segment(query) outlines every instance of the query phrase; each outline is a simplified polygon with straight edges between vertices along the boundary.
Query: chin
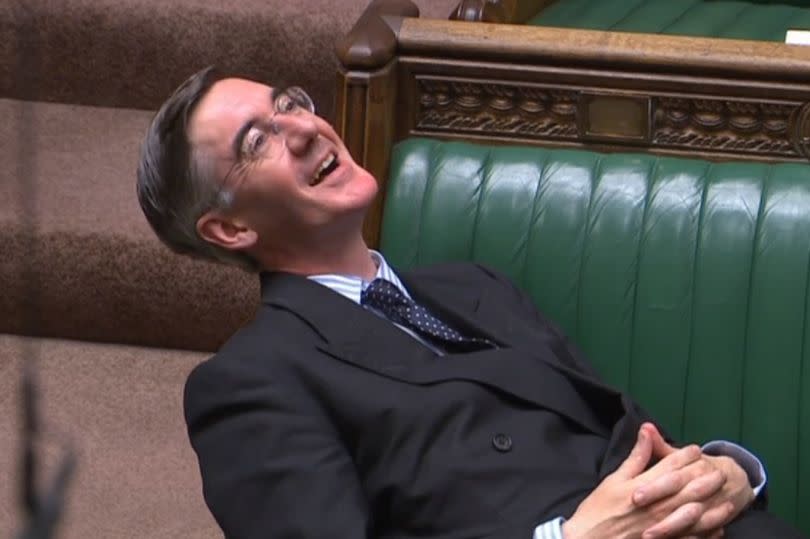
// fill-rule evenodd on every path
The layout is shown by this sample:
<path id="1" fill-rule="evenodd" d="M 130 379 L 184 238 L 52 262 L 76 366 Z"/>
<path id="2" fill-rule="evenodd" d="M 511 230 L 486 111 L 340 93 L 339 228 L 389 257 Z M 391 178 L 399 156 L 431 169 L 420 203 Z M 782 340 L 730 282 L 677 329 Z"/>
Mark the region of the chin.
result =
<path id="1" fill-rule="evenodd" d="M 343 213 L 356 213 L 360 211 L 364 212 L 370 207 L 378 193 L 378 185 L 376 179 L 367 171 L 353 163 L 352 168 L 344 173 L 339 181 L 324 185 L 325 189 L 321 191 L 322 195 L 321 201 L 327 212 L 337 216 Z"/>
<path id="2" fill-rule="evenodd" d="M 364 209 L 368 209 L 373 203 L 377 196 L 379 189 L 376 180 L 372 177 L 364 192 L 359 195 L 360 200 L 358 205 L 363 207 Z"/>
<path id="3" fill-rule="evenodd" d="M 358 204 L 367 206 L 371 204 L 376 196 L 379 188 L 376 180 L 368 171 L 356 165 L 351 179 L 347 184 L 346 194 L 353 199 L 358 199 Z"/>
<path id="4" fill-rule="evenodd" d="M 377 195 L 379 188 L 378 182 L 369 172 L 362 168 L 358 167 L 367 189 L 370 193 L 371 200 Z"/>

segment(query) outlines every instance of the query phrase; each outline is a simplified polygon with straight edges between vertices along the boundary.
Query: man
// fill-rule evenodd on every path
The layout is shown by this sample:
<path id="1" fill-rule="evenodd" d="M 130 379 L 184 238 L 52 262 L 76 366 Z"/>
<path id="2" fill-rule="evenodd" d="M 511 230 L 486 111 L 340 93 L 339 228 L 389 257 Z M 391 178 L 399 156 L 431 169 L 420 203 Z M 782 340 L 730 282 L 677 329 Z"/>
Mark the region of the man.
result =
<path id="1" fill-rule="evenodd" d="M 754 457 L 730 443 L 675 448 L 628 397 L 602 384 L 572 344 L 506 279 L 483 267 L 457 264 L 398 274 L 363 242 L 360 225 L 377 191 L 376 180 L 354 162 L 333 128 L 313 113 L 312 103 L 302 90 L 273 88 L 242 79 L 217 79 L 209 69 L 192 77 L 162 106 L 147 134 L 138 173 L 138 194 L 143 210 L 159 237 L 176 251 L 261 271 L 262 305 L 254 320 L 190 375 L 184 396 L 191 443 L 198 454 L 206 501 L 228 538 L 350 537 L 515 538 L 800 537 L 763 510 L 764 471 Z"/>

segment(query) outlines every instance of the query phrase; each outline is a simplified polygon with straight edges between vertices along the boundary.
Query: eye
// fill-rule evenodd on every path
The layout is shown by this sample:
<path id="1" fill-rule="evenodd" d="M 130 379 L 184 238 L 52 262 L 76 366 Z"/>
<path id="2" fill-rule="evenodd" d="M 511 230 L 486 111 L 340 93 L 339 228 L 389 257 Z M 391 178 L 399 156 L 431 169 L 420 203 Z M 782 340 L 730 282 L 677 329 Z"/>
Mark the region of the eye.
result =
<path id="1" fill-rule="evenodd" d="M 267 139 L 267 134 L 256 128 L 252 128 L 245 138 L 243 153 L 248 156 L 255 155 L 263 146 Z"/>
<path id="2" fill-rule="evenodd" d="M 291 97 L 289 93 L 285 92 L 278 96 L 274 105 L 276 112 L 283 114 L 292 112 L 297 108 L 297 104 L 295 100 Z"/>

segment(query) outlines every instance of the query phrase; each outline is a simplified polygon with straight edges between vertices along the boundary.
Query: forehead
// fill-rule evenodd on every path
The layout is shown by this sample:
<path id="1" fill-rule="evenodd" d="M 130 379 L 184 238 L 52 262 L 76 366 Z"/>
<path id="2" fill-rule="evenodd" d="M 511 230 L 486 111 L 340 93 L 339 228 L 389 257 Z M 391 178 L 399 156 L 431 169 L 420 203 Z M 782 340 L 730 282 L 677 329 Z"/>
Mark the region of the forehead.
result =
<path id="1" fill-rule="evenodd" d="M 272 87 L 245 79 L 230 78 L 217 81 L 200 101 L 189 119 L 188 134 L 192 146 L 214 149 L 218 154 L 222 152 L 228 154 L 232 139 L 243 124 L 260 114 L 269 113 L 272 109 L 270 98 Z"/>

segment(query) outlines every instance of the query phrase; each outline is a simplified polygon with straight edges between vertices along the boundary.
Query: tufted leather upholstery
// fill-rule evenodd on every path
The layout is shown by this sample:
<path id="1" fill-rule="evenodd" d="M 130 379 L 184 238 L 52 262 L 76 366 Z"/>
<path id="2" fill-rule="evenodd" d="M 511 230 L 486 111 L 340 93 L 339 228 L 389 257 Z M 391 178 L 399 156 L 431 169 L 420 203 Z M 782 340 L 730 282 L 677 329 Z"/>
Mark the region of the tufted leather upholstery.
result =
<path id="1" fill-rule="evenodd" d="M 810 9 L 805 2 L 798 0 L 783 0 L 779 3 L 760 0 L 735 1 L 729 0 L 602 0 L 596 2 L 585 0 L 558 0 L 526 23 L 532 25 L 618 31 L 637 32 L 773 41 L 783 42 L 787 28 L 810 28 Z"/>
<path id="2" fill-rule="evenodd" d="M 775 512 L 810 533 L 810 515 L 800 509 L 810 507 L 810 296 L 810 166 L 798 164 L 719 163 L 635 154 L 601 154 L 582 151 L 449 143 L 411 138 L 395 147 L 385 208 L 381 247 L 392 263 L 402 268 L 448 260 L 474 260 L 496 267 L 516 280 L 548 315 L 566 329 L 608 381 L 630 391 L 677 438 L 698 442 L 719 438 L 740 441 L 763 458 L 769 473 L 771 506 Z"/>

